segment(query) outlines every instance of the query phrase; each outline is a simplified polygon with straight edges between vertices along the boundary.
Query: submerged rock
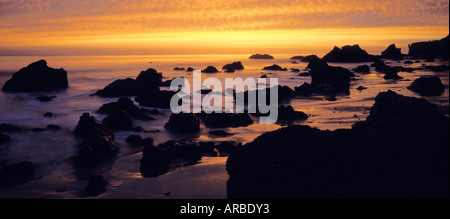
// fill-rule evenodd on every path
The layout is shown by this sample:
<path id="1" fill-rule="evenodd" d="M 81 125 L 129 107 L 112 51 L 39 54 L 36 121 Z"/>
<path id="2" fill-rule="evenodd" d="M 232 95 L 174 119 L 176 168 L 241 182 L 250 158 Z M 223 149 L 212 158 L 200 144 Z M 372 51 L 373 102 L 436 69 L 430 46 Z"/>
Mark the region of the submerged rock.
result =
<path id="1" fill-rule="evenodd" d="M 55 97 L 56 99 L 56 96 L 40 96 L 35 98 L 41 102 L 48 102 L 52 101 Z"/>
<path id="2" fill-rule="evenodd" d="M 261 135 L 240 149 L 231 153 L 227 161 L 227 170 L 230 176 L 227 185 L 228 198 L 318 198 L 322 199 L 339 198 L 371 199 L 376 198 L 448 198 L 449 144 L 448 132 L 449 128 L 449 119 L 438 112 L 437 107 L 423 99 L 402 96 L 390 91 L 380 93 L 376 98 L 370 114 L 366 121 L 355 124 L 351 129 L 324 131 L 306 126 L 291 126 Z"/>
<path id="3" fill-rule="evenodd" d="M 274 57 L 270 55 L 266 54 L 255 54 L 251 56 L 250 55 L 249 59 L 274 59 Z"/>
<path id="4" fill-rule="evenodd" d="M 5 188 L 14 186 L 26 183 L 33 179 L 34 177 L 36 166 L 32 163 L 27 161 L 23 161 L 23 162 L 12 164 L 7 165 L 0 163 L 0 188 Z"/>
<path id="5" fill-rule="evenodd" d="M 346 62 L 344 63 L 353 62 L 370 62 L 375 61 L 375 56 L 371 55 L 369 55 L 366 51 L 361 49 L 358 45 L 354 45 L 352 46 L 343 46 L 342 48 L 334 47 L 333 50 L 323 57 L 322 60 L 326 62 Z"/>
<path id="6" fill-rule="evenodd" d="M 358 67 L 352 70 L 356 73 L 362 73 L 366 74 L 370 73 L 370 67 L 367 65 L 359 65 L 361 66 L 356 66 Z"/>
<path id="7" fill-rule="evenodd" d="M 234 135 L 234 134 L 229 133 L 223 130 L 216 130 L 214 131 L 210 131 L 208 134 L 219 137 L 226 137 Z"/>
<path id="8" fill-rule="evenodd" d="M 153 120 L 155 119 L 150 116 L 146 114 L 150 114 L 152 113 L 145 109 L 141 109 L 136 106 L 130 98 L 126 97 L 120 97 L 117 102 L 113 102 L 109 103 L 103 105 L 99 108 L 98 113 L 106 114 L 110 114 L 120 112 L 125 112 L 133 118 L 143 120 Z"/>
<path id="9" fill-rule="evenodd" d="M 176 67 L 172 70 L 177 71 L 184 71 L 187 69 L 180 67 Z"/>
<path id="10" fill-rule="evenodd" d="M 26 92 L 30 92 L 43 91 L 64 89 L 68 87 L 67 72 L 63 69 L 56 69 L 48 67 L 46 60 L 41 60 L 31 64 L 15 73 L 10 80 L 6 81 L 2 89 L 2 90 L 7 91 Z"/>
<path id="11" fill-rule="evenodd" d="M 420 94 L 422 96 L 438 96 L 442 95 L 445 90 L 445 87 L 441 81 L 440 78 L 435 76 L 436 77 L 421 77 L 415 80 L 412 84 L 407 88 L 415 92 Z"/>
<path id="12" fill-rule="evenodd" d="M 314 55 L 311 55 L 307 56 L 295 56 L 290 59 L 296 59 L 301 61 L 302 62 L 306 62 L 308 63 L 314 60 L 320 60 L 320 58 L 318 56 Z"/>
<path id="13" fill-rule="evenodd" d="M 200 129 L 200 122 L 193 113 L 181 113 L 177 114 L 172 114 L 169 119 L 169 120 L 165 125 L 164 127 L 169 130 L 176 132 L 189 133 L 194 133 L 199 131 Z"/>
<path id="14" fill-rule="evenodd" d="M 0 133 L 0 145 L 4 144 L 11 141 L 11 140 L 10 136 L 3 134 Z"/>
<path id="15" fill-rule="evenodd" d="M 146 93 L 136 97 L 135 100 L 137 102 L 142 106 L 148 107 L 152 107 L 166 109 L 170 109 L 170 102 L 172 98 L 176 93 L 175 91 L 160 91 L 156 92 Z"/>

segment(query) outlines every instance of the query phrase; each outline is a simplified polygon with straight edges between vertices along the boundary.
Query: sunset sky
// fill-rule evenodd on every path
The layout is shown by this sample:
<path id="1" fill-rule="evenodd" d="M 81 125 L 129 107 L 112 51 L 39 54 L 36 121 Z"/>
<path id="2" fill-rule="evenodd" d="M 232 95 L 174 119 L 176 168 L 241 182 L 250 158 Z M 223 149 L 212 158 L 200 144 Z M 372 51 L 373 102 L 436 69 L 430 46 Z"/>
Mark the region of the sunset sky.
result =
<path id="1" fill-rule="evenodd" d="M 449 35 L 449 0 L 402 0 L 398 1 L 386 0 L 279 0 L 275 1 L 263 0 L 152 0 L 28 0 L 0 0 L 0 55 L 66 54 L 178 54 L 223 53 L 287 53 L 298 54 L 321 53 L 331 50 L 334 45 L 360 44 L 363 48 L 375 54 L 379 53 L 391 43 L 395 43 L 402 48 L 402 52 L 407 53 L 407 44 L 417 41 L 439 39 Z"/>

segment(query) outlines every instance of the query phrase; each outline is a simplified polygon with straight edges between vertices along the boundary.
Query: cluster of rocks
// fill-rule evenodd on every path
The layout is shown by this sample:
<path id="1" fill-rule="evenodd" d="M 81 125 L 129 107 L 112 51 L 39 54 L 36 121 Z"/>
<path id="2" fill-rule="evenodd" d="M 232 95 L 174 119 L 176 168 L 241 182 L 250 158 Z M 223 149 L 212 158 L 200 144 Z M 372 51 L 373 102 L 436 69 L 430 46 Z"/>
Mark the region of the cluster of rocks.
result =
<path id="1" fill-rule="evenodd" d="M 378 94 L 367 121 L 355 124 L 352 129 L 325 131 L 307 126 L 291 126 L 264 134 L 229 155 L 227 162 L 227 170 L 230 176 L 227 186 L 228 198 L 444 198 L 448 197 L 449 145 L 448 133 L 449 129 L 449 118 L 439 113 L 436 106 L 423 99 L 402 96 L 391 91 Z"/>
<path id="2" fill-rule="evenodd" d="M 266 54 L 256 54 L 252 55 L 248 58 L 251 59 L 274 59 L 274 57 L 270 55 Z"/>

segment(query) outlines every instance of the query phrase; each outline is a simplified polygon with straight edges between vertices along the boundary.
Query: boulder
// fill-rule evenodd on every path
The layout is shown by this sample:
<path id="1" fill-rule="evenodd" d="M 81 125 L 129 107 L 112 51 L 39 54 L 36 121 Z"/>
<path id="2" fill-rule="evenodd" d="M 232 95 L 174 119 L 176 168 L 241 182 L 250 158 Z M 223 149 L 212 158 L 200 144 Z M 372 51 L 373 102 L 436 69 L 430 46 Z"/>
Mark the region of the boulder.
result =
<path id="1" fill-rule="evenodd" d="M 172 98 L 176 93 L 175 91 L 160 91 L 156 92 L 146 93 L 136 97 L 135 100 L 137 102 L 142 106 L 148 107 L 152 107 L 166 109 L 170 109 L 170 102 Z"/>
<path id="2" fill-rule="evenodd" d="M 402 58 L 401 50 L 400 48 L 396 48 L 396 46 L 395 44 L 391 44 L 388 48 L 381 53 L 381 57 L 379 58 L 386 59 L 395 59 Z"/>
<path id="3" fill-rule="evenodd" d="M 229 176 L 227 185 L 228 199 L 256 198 L 325 199 L 361 199 L 448 198 L 449 145 L 449 119 L 438 111 L 436 106 L 423 99 L 402 96 L 391 91 L 378 94 L 367 120 L 355 124 L 352 128 L 332 131 L 325 131 L 307 126 L 294 125 L 264 134 L 229 155 L 226 166 Z"/>
<path id="4" fill-rule="evenodd" d="M 52 101 L 55 97 L 56 99 L 56 96 L 40 96 L 35 98 L 41 102 L 48 102 Z"/>
<path id="5" fill-rule="evenodd" d="M 177 71 L 184 71 L 187 69 L 180 67 L 176 67 L 172 70 Z"/>
<path id="6" fill-rule="evenodd" d="M 80 119 L 74 131 L 74 132 L 77 136 L 84 137 L 88 136 L 92 133 L 98 132 L 107 133 L 110 137 L 114 138 L 112 133 L 107 130 L 106 129 L 101 122 L 97 120 L 94 116 L 92 116 L 88 113 L 84 113 L 80 118 Z"/>
<path id="7" fill-rule="evenodd" d="M 0 188 L 5 188 L 14 186 L 26 183 L 33 179 L 34 177 L 36 167 L 33 163 L 26 161 L 21 162 L 7 165 L 0 163 Z"/>
<path id="8" fill-rule="evenodd" d="M 280 105 L 278 109 L 278 121 L 287 121 L 302 120 L 306 120 L 308 119 L 308 115 L 301 111 L 295 111 L 292 106 L 288 106 Z"/>
<path id="9" fill-rule="evenodd" d="M 106 161 L 108 161 L 115 157 L 119 151 L 119 148 L 114 141 L 112 137 L 108 135 L 104 135 L 101 133 L 93 133 L 86 137 L 85 139 L 79 146 L 79 150 L 77 154 L 73 158 L 74 163 L 78 167 L 85 168 L 89 168 L 94 167 Z"/>
<path id="10" fill-rule="evenodd" d="M 415 92 L 420 94 L 422 96 L 438 96 L 442 95 L 445 90 L 445 87 L 441 81 L 439 77 L 433 76 L 435 77 L 421 77 L 413 81 L 409 87 L 407 88 Z"/>
<path id="11" fill-rule="evenodd" d="M 110 129 L 119 130 L 134 130 L 139 131 L 140 129 L 134 127 L 132 121 L 130 117 L 127 112 L 122 111 L 118 111 L 120 112 L 114 112 L 108 116 L 103 120 L 103 124 L 106 128 Z"/>
<path id="12" fill-rule="evenodd" d="M 141 71 L 140 73 L 136 79 L 136 87 L 139 94 L 145 93 L 148 92 L 156 92 L 160 90 L 159 88 L 161 85 L 163 76 L 154 69 L 150 68 L 145 71 Z"/>
<path id="13" fill-rule="evenodd" d="M 336 67 L 330 66 L 325 62 L 321 60 L 317 61 L 311 61 L 308 65 L 310 72 L 312 80 L 311 85 L 315 93 L 326 94 L 331 94 L 340 93 L 349 94 L 349 90 L 351 78 L 355 75 L 347 69 L 340 67 Z"/>
<path id="14" fill-rule="evenodd" d="M 322 58 L 323 61 L 328 62 L 341 62 L 345 63 L 358 62 L 372 62 L 376 60 L 375 56 L 371 55 L 369 55 L 366 51 L 361 49 L 358 45 L 354 45 L 352 46 L 345 46 L 341 48 L 339 48 L 335 46 L 331 52 L 330 52 Z"/>
<path id="15" fill-rule="evenodd" d="M 370 73 L 370 67 L 367 65 L 359 65 L 361 66 L 356 66 L 358 67 L 352 70 L 356 73 L 363 73 L 365 74 Z"/>
<path id="16" fill-rule="evenodd" d="M 251 59 L 274 59 L 274 57 L 270 55 L 266 54 L 256 54 L 252 55 L 248 58 Z"/>
<path id="17" fill-rule="evenodd" d="M 48 67 L 46 60 L 41 60 L 31 64 L 15 73 L 10 80 L 6 81 L 2 89 L 4 91 L 27 92 L 32 92 L 54 90 L 64 89 L 68 87 L 67 72 L 63 69 L 56 69 Z"/>
<path id="18" fill-rule="evenodd" d="M 233 70 L 233 72 L 236 70 L 243 70 L 244 68 L 244 67 L 240 61 L 238 62 L 232 62 L 234 63 L 224 65 L 222 68 L 223 69 L 228 71 Z"/>
<path id="19" fill-rule="evenodd" d="M 209 66 L 201 72 L 205 73 L 218 73 L 219 71 L 213 66 Z"/>
<path id="20" fill-rule="evenodd" d="M 146 114 L 152 114 L 147 110 L 138 108 L 130 98 L 126 97 L 120 97 L 117 102 L 113 102 L 109 103 L 103 105 L 99 108 L 98 113 L 106 114 L 109 115 L 113 113 L 121 112 L 125 112 L 133 118 L 143 120 L 153 120 L 155 119 L 150 116 Z"/>
<path id="21" fill-rule="evenodd" d="M 95 197 L 105 192 L 106 191 L 106 187 L 109 183 L 100 175 L 97 175 L 90 177 L 87 185 L 84 189 L 84 195 L 88 197 Z"/>
<path id="22" fill-rule="evenodd" d="M 404 78 L 399 76 L 397 71 L 393 70 L 388 72 L 387 72 L 383 78 L 387 80 L 391 79 L 392 80 L 400 80 Z"/>
<path id="23" fill-rule="evenodd" d="M 3 132 L 13 132 L 20 131 L 23 129 L 14 126 L 10 124 L 3 123 L 1 124 L 0 125 L 0 133 Z"/>
<path id="24" fill-rule="evenodd" d="M 199 131 L 200 129 L 200 122 L 193 113 L 181 113 L 177 114 L 172 114 L 169 119 L 169 120 L 165 125 L 164 127 L 169 130 L 176 132 L 189 133 L 194 133 Z"/>
<path id="25" fill-rule="evenodd" d="M 287 68 L 283 68 L 280 66 L 276 64 L 275 64 L 271 66 L 264 67 L 263 70 L 279 71 L 287 71 Z"/>
<path id="26" fill-rule="evenodd" d="M 226 137 L 234 135 L 234 134 L 229 133 L 223 130 L 214 130 L 216 131 L 211 131 L 207 134 L 212 135 L 218 137 Z"/>

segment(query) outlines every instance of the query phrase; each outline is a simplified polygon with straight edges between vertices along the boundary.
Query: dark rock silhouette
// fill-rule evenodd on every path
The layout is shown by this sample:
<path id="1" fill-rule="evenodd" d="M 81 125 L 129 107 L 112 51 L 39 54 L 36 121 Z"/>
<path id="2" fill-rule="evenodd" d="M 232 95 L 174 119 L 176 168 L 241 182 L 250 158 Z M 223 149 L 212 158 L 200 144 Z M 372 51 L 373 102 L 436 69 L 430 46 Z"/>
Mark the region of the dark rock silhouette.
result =
<path id="1" fill-rule="evenodd" d="M 184 71 L 187 69 L 180 67 L 176 67 L 172 70 L 177 71 Z"/>
<path id="2" fill-rule="evenodd" d="M 23 161 L 23 162 L 16 163 L 7 165 L 7 164 L 0 163 L 0 188 L 5 188 L 14 186 L 26 183 L 33 179 L 34 177 L 36 166 L 32 163 L 27 161 Z"/>
<path id="3" fill-rule="evenodd" d="M 399 76 L 397 71 L 390 71 L 388 72 L 387 72 L 383 78 L 387 80 L 389 79 L 396 80 L 400 80 L 404 78 Z"/>
<path id="4" fill-rule="evenodd" d="M 11 140 L 10 136 L 3 134 L 0 133 L 0 145 L 4 144 L 11 141 Z"/>
<path id="5" fill-rule="evenodd" d="M 300 120 L 304 120 L 308 119 L 308 115 L 301 111 L 295 111 L 292 106 L 288 106 L 280 105 L 278 109 L 278 121 L 287 121 Z"/>
<path id="6" fill-rule="evenodd" d="M 203 112 L 201 114 L 197 114 L 201 119 L 207 128 L 219 128 L 240 127 L 245 127 L 250 125 L 253 124 L 253 121 L 249 115 L 245 113 L 216 113 L 214 112 L 210 114 L 207 114 Z"/>
<path id="7" fill-rule="evenodd" d="M 106 191 L 106 187 L 109 183 L 100 175 L 94 175 L 96 176 L 91 176 L 87 185 L 84 190 L 84 195 L 90 197 L 95 197 L 105 192 Z"/>
<path id="8" fill-rule="evenodd" d="M 15 73 L 10 80 L 6 81 L 2 89 L 4 91 L 29 92 L 43 91 L 64 89 L 68 87 L 67 72 L 63 69 L 56 69 L 48 67 L 46 60 L 41 60 L 31 64 Z"/>
<path id="9" fill-rule="evenodd" d="M 159 91 L 157 92 L 152 92 L 143 94 L 136 97 L 135 100 L 137 102 L 142 106 L 159 108 L 168 109 L 170 108 L 170 102 L 172 98 L 176 93 L 177 92 L 171 91 Z"/>
<path id="10" fill-rule="evenodd" d="M 56 99 L 56 96 L 40 96 L 35 98 L 41 102 L 48 102 L 52 101 L 55 97 Z"/>
<path id="11" fill-rule="evenodd" d="M 424 68 L 423 69 L 429 70 L 435 72 L 440 72 L 449 71 L 449 66 L 447 65 L 442 65 L 434 66 L 426 65 L 422 67 Z"/>
<path id="12" fill-rule="evenodd" d="M 290 68 L 291 72 L 300 72 L 300 69 L 291 68 L 291 70 Z"/>
<path id="13" fill-rule="evenodd" d="M 308 77 L 312 75 L 308 72 L 302 72 L 304 73 L 300 73 L 299 76 L 306 77 Z"/>
<path id="14" fill-rule="evenodd" d="M 141 72 L 136 79 L 126 78 L 128 79 L 120 79 L 115 81 L 108 85 L 103 89 L 96 92 L 96 95 L 103 97 L 114 97 L 129 96 L 133 96 L 150 92 L 155 92 L 159 91 L 159 87 L 162 83 L 162 75 L 154 69 L 150 68 L 145 71 L 141 71 Z"/>
<path id="15" fill-rule="evenodd" d="M 221 156 L 227 156 L 231 153 L 233 153 L 241 149 L 242 147 L 242 143 L 234 141 L 224 141 L 215 145 L 215 147 L 219 152 Z"/>
<path id="16" fill-rule="evenodd" d="M 370 67 L 367 65 L 359 65 L 361 66 L 356 66 L 358 67 L 352 70 L 356 73 L 363 73 L 365 74 L 370 73 Z"/>
<path id="17" fill-rule="evenodd" d="M 143 120 L 155 120 L 148 114 L 152 114 L 152 113 L 145 109 L 141 109 L 135 105 L 131 99 L 127 97 L 120 97 L 117 102 L 113 102 L 109 103 L 103 105 L 99 108 L 98 113 L 106 114 L 110 114 L 120 112 L 125 112 L 133 118 Z"/>
<path id="18" fill-rule="evenodd" d="M 266 54 L 255 54 L 251 56 L 250 55 L 249 59 L 274 59 L 274 57 L 270 55 Z"/>
<path id="19" fill-rule="evenodd" d="M 105 118 L 102 123 L 106 128 L 116 130 L 136 130 L 136 131 L 140 130 L 139 128 L 135 128 L 132 121 L 130 117 L 127 112 L 122 111 L 118 111 L 120 112 L 114 112 Z"/>
<path id="20" fill-rule="evenodd" d="M 356 89 L 361 91 L 363 90 L 366 90 L 367 88 L 363 86 L 360 86 Z"/>
<path id="21" fill-rule="evenodd" d="M 94 132 L 98 131 L 106 133 L 111 137 L 114 138 L 112 133 L 107 130 L 106 129 L 101 122 L 97 120 L 94 116 L 92 116 L 88 113 L 84 113 L 80 118 L 80 119 L 74 131 L 75 134 L 80 137 L 85 137 Z"/>
<path id="22" fill-rule="evenodd" d="M 49 118 L 54 118 L 55 117 L 54 113 L 48 112 L 46 113 L 42 116 Z"/>
<path id="23" fill-rule="evenodd" d="M 204 147 L 201 147 L 200 143 L 188 141 L 183 139 L 179 141 L 173 141 L 173 140 L 160 144 L 156 146 L 149 144 L 144 146 L 144 148 L 142 152 L 143 154 L 141 161 L 140 169 L 142 176 L 147 177 L 155 177 L 167 173 L 171 167 L 177 167 L 169 164 L 177 160 L 182 160 L 186 162 L 180 165 L 189 165 L 194 164 L 200 160 L 203 156 L 212 151 L 205 151 Z"/>
<path id="24" fill-rule="evenodd" d="M 372 55 L 369 55 L 366 51 L 361 49 L 358 44 L 353 46 L 345 46 L 341 48 L 335 47 L 334 46 L 333 50 L 323 57 L 322 60 L 326 62 L 342 62 L 346 63 L 353 62 L 370 62 L 375 61 L 376 57 Z"/>
<path id="25" fill-rule="evenodd" d="M 441 58 L 448 59 L 449 57 L 449 36 L 446 37 L 440 40 L 431 41 L 427 42 L 420 42 L 412 43 L 409 47 L 409 51 L 408 55 L 418 58 Z"/>
<path id="26" fill-rule="evenodd" d="M 303 96 L 311 96 L 313 94 L 314 90 L 312 86 L 311 85 L 311 84 L 304 82 L 301 86 L 293 88 L 295 89 L 295 91 L 296 95 Z"/>
<path id="27" fill-rule="evenodd" d="M 393 68 L 385 64 L 385 62 L 381 60 L 376 60 L 375 62 L 370 65 L 373 67 L 375 67 L 375 71 L 386 74 L 387 73 L 391 71 L 392 69 Z"/>
<path id="28" fill-rule="evenodd" d="M 396 48 L 396 46 L 395 44 L 391 44 L 388 48 L 381 53 L 381 57 L 379 58 L 386 59 L 397 59 L 402 58 L 401 50 L 400 48 Z"/>
<path id="29" fill-rule="evenodd" d="M 302 62 L 308 62 L 308 63 L 314 60 L 320 60 L 320 58 L 318 56 L 314 55 L 311 55 L 307 56 L 295 56 L 290 59 L 296 59 L 301 61 Z"/>
<path id="30" fill-rule="evenodd" d="M 434 62 L 437 60 L 434 58 L 428 58 L 424 61 L 426 62 L 430 62 L 428 63 Z"/>
<path id="31" fill-rule="evenodd" d="M 14 126 L 10 124 L 3 123 L 1 124 L 0 125 L 0 133 L 3 132 L 13 132 L 20 131 L 23 129 Z"/>
<path id="32" fill-rule="evenodd" d="M 176 132 L 189 133 L 194 133 L 199 131 L 200 129 L 200 122 L 193 113 L 181 113 L 177 114 L 172 114 L 169 119 L 169 120 L 165 125 L 164 127 L 169 130 Z"/>
<path id="33" fill-rule="evenodd" d="M 409 89 L 415 92 L 420 94 L 422 96 L 438 96 L 442 95 L 445 90 L 445 87 L 441 81 L 439 77 L 433 76 L 435 77 L 421 77 L 415 80 L 411 84 L 408 88 Z"/>
<path id="34" fill-rule="evenodd" d="M 50 125 L 47 125 L 46 130 L 49 130 L 56 131 L 61 129 L 61 127 L 57 125 L 52 124 L 48 124 Z"/>
<path id="35" fill-rule="evenodd" d="M 324 131 L 306 126 L 291 126 L 264 134 L 229 155 L 227 162 L 227 170 L 230 176 L 227 185 L 228 198 L 234 199 L 239 198 L 292 198 L 301 199 L 318 198 L 322 199 L 335 198 L 370 199 L 401 198 L 448 198 L 449 145 L 449 118 L 439 113 L 436 106 L 423 99 L 402 96 L 391 91 L 380 93 L 376 98 L 370 114 L 366 121 L 355 124 L 351 129 Z"/>
<path id="36" fill-rule="evenodd" d="M 139 135 L 129 135 L 126 140 L 126 142 L 132 145 L 141 145 L 143 140 L 141 136 Z"/>
<path id="37" fill-rule="evenodd" d="M 191 67 L 188 67 L 186 71 L 189 72 L 193 72 L 195 69 Z"/>
<path id="38" fill-rule="evenodd" d="M 350 71 L 344 68 L 340 67 L 336 67 L 330 66 L 324 61 L 318 60 L 320 61 L 311 61 L 308 65 L 310 72 L 312 80 L 311 85 L 315 93 L 326 94 L 331 94 L 340 93 L 349 94 L 350 81 L 354 74 Z"/>
<path id="39" fill-rule="evenodd" d="M 225 137 L 235 135 L 230 133 L 229 133 L 223 130 L 216 130 L 214 131 L 210 131 L 208 134 L 219 137 Z"/>
<path id="40" fill-rule="evenodd" d="M 213 66 L 209 66 L 201 72 L 205 73 L 218 73 L 219 71 Z"/>
<path id="41" fill-rule="evenodd" d="M 264 67 L 263 70 L 279 71 L 287 71 L 287 68 L 283 68 L 280 66 L 276 64 L 275 64 L 271 66 Z"/>
<path id="42" fill-rule="evenodd" d="M 223 69 L 228 71 L 233 70 L 233 72 L 236 70 L 243 70 L 244 68 L 244 67 L 240 61 L 238 62 L 232 62 L 234 63 L 224 65 L 222 68 Z"/>

